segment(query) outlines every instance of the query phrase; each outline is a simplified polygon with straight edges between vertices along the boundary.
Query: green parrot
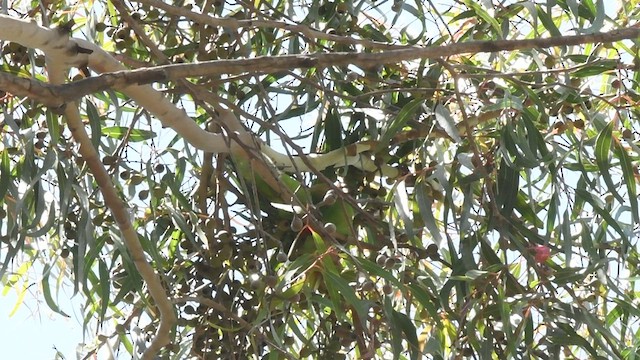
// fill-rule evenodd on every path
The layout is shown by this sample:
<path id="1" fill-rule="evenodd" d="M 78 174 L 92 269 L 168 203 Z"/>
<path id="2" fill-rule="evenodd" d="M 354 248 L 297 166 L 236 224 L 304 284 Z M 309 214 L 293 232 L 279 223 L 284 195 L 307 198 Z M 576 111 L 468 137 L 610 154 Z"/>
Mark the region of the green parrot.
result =
<path id="1" fill-rule="evenodd" d="M 267 168 L 264 164 L 234 157 L 234 165 L 237 172 L 247 184 L 255 187 L 261 209 L 274 217 L 271 221 L 275 223 L 287 219 L 291 226 L 289 234 L 277 234 L 283 237 L 282 241 L 285 246 L 295 243 L 295 246 L 300 246 L 303 253 L 315 250 L 308 245 L 313 246 L 313 242 L 309 240 L 310 230 L 302 220 L 302 227 L 299 222 L 305 213 L 310 212 L 324 225 L 328 233 L 333 233 L 337 240 L 343 241 L 354 235 L 353 219 L 355 214 L 353 207 L 346 202 L 340 194 L 325 183 L 316 183 L 309 187 L 286 173 L 274 174 L 272 169 Z M 291 194 L 295 195 L 298 201 L 291 201 Z M 255 192 L 249 189 L 248 197 Z M 273 179 L 277 174 L 277 180 Z"/>

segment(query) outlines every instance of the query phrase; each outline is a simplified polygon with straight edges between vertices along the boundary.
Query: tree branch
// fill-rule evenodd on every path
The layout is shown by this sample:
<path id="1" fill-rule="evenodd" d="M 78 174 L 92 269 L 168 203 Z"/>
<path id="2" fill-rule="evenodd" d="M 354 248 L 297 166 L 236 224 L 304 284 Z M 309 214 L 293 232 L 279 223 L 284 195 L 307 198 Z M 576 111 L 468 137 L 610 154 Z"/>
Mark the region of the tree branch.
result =
<path id="1" fill-rule="evenodd" d="M 441 58 L 456 55 L 520 50 L 525 49 L 578 45 L 590 43 L 611 42 L 640 37 L 640 27 L 631 27 L 610 32 L 534 39 L 514 40 L 477 41 L 421 48 L 409 48 L 389 50 L 376 53 L 319 53 L 306 55 L 263 56 L 254 58 L 215 60 L 189 64 L 174 64 L 130 70 L 108 70 L 99 76 L 87 78 L 70 83 L 48 88 L 52 96 L 60 98 L 56 103 L 53 98 L 46 100 L 60 107 L 63 102 L 75 100 L 84 96 L 111 88 L 125 91 L 130 85 L 141 85 L 193 77 L 207 76 L 224 74 L 231 75 L 251 73 L 255 74 L 270 73 L 297 68 L 325 67 L 353 65 L 364 67 L 369 67 L 418 59 Z M 4 16 L 0 16 L 0 26 Z M 1 34 L 0 38 L 8 38 Z"/>
<path id="2" fill-rule="evenodd" d="M 244 59 L 218 60 L 192 64 L 176 64 L 131 70 L 127 70 L 117 61 L 102 49 L 87 41 L 69 38 L 59 30 L 46 29 L 35 24 L 0 14 L 0 39 L 14 41 L 28 47 L 40 48 L 45 52 L 66 60 L 65 66 L 88 66 L 102 75 L 62 85 L 42 85 L 34 80 L 26 81 L 8 77 L 0 78 L 0 85 L 5 84 L 15 92 L 40 99 L 46 104 L 58 106 L 86 95 L 110 88 L 119 89 L 157 117 L 164 125 L 172 128 L 188 142 L 197 148 L 209 152 L 216 153 L 237 151 L 243 158 L 248 155 L 239 144 L 222 141 L 221 135 L 209 133 L 197 125 L 183 110 L 179 109 L 160 93 L 146 84 L 206 75 L 227 74 L 268 73 L 295 68 L 325 67 L 353 65 L 368 67 L 417 59 L 440 58 L 462 54 L 506 51 L 576 45 L 588 43 L 611 42 L 640 37 L 640 28 L 636 26 L 610 32 L 536 39 L 483 41 L 469 42 L 421 48 L 416 47 L 388 50 L 376 53 L 321 53 L 306 55 L 269 56 Z M 337 154 L 319 155 L 308 159 L 317 170 L 338 164 L 371 167 L 370 161 L 360 153 L 371 149 L 366 146 L 356 146 L 356 154 L 350 154 L 348 148 Z M 310 167 L 303 167 L 305 162 L 276 152 L 260 141 L 260 149 L 266 154 L 282 169 L 298 168 L 302 171 L 310 171 Z M 225 125 L 231 129 L 237 129 L 240 124 L 237 118 L 227 116 Z M 333 159 L 342 159 L 340 163 L 335 163 Z"/>
<path id="3" fill-rule="evenodd" d="M 405 46 L 374 41 L 367 39 L 358 39 L 351 37 L 332 34 L 318 30 L 302 24 L 291 24 L 273 20 L 253 19 L 241 20 L 229 17 L 225 18 L 219 18 L 200 13 L 194 12 L 183 7 L 179 7 L 168 4 L 160 0 L 135 0 L 136 2 L 155 7 L 163 10 L 172 15 L 184 17 L 192 20 L 197 23 L 209 25 L 218 28 L 223 27 L 232 29 L 247 28 L 271 28 L 285 30 L 301 34 L 305 36 L 309 39 L 321 39 L 345 44 L 360 45 L 374 49 L 381 49 L 404 48 Z"/>
<path id="4" fill-rule="evenodd" d="M 158 275 L 146 259 L 144 251 L 138 238 L 138 234 L 131 222 L 131 215 L 116 190 L 107 171 L 102 163 L 96 150 L 93 146 L 82 121 L 77 105 L 70 103 L 64 110 L 68 127 L 72 134 L 75 141 L 80 145 L 79 152 L 89 167 L 104 199 L 105 203 L 110 210 L 121 232 L 124 243 L 135 266 L 144 280 L 149 292 L 160 312 L 160 324 L 155 337 L 143 355 L 143 359 L 151 359 L 158 353 L 160 349 L 171 342 L 170 334 L 176 322 L 175 311 L 170 301 Z M 49 72 L 52 83 L 64 81 L 67 73 L 62 65 L 57 64 L 57 59 L 49 58 Z"/>

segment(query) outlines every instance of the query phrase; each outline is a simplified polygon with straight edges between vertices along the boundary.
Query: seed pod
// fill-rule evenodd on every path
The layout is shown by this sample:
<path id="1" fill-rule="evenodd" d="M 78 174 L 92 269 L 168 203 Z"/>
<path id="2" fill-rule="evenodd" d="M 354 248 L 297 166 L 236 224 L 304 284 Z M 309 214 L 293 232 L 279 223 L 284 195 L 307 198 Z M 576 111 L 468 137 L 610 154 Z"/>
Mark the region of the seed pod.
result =
<path id="1" fill-rule="evenodd" d="M 272 275 L 269 275 L 265 277 L 265 284 L 269 287 L 274 289 L 277 284 L 278 279 L 276 276 Z"/>
<path id="2" fill-rule="evenodd" d="M 433 260 L 437 260 L 441 257 L 440 256 L 438 252 L 438 246 L 435 244 L 430 244 L 427 248 L 426 250 L 427 256 Z"/>
<path id="3" fill-rule="evenodd" d="M 332 205 L 336 202 L 337 198 L 337 194 L 335 190 L 331 189 L 327 191 L 322 201 L 322 204 L 325 205 Z"/>
<path id="4" fill-rule="evenodd" d="M 292 231 L 296 232 L 300 232 L 302 229 L 304 225 L 302 220 L 298 216 L 294 216 L 293 218 L 290 226 Z"/>
<path id="5" fill-rule="evenodd" d="M 139 199 L 142 200 L 146 200 L 148 198 L 149 194 L 149 190 L 148 190 L 144 189 L 146 190 L 141 190 L 138 194 Z"/>
<path id="6" fill-rule="evenodd" d="M 333 223 L 326 223 L 324 226 L 325 231 L 330 235 L 332 236 L 336 234 L 337 230 L 337 228 L 335 224 Z"/>
<path id="7" fill-rule="evenodd" d="M 620 80 L 618 79 L 614 79 L 611 83 L 611 87 L 615 89 L 618 89 L 622 87 L 622 84 Z"/>
<path id="8" fill-rule="evenodd" d="M 384 294 L 386 295 L 390 295 L 393 291 L 393 289 L 391 285 L 389 284 L 384 284 L 382 288 Z"/>
<path id="9" fill-rule="evenodd" d="M 386 269 L 390 269 L 394 267 L 396 263 L 395 259 L 391 257 L 390 257 L 385 260 L 384 266 Z"/>
<path id="10" fill-rule="evenodd" d="M 103 165 L 108 166 L 114 165 L 117 161 L 118 160 L 117 157 L 109 155 L 106 156 L 102 158 Z"/>
<path id="11" fill-rule="evenodd" d="M 545 58 L 544 63 L 547 68 L 553 68 L 557 63 L 557 59 L 553 56 L 550 55 Z"/>
<path id="12" fill-rule="evenodd" d="M 285 252 L 281 251 L 277 253 L 276 260 L 281 263 L 288 261 L 288 256 Z"/>
<path id="13" fill-rule="evenodd" d="M 264 287 L 264 283 L 262 279 L 261 278 L 258 278 L 251 280 L 250 285 L 251 289 L 256 290 L 258 290 Z"/>
<path id="14" fill-rule="evenodd" d="M 372 291 L 374 287 L 374 283 L 370 280 L 366 280 L 361 286 L 361 290 L 367 292 Z"/>

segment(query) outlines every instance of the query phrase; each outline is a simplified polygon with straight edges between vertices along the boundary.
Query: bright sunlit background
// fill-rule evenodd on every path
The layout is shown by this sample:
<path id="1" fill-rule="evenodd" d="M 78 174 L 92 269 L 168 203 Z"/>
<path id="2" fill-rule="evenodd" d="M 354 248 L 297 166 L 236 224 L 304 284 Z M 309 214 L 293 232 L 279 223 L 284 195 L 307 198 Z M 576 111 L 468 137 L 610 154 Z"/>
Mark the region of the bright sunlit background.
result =
<path id="1" fill-rule="evenodd" d="M 75 359 L 75 353 L 78 340 L 82 338 L 82 323 L 81 314 L 73 311 L 80 308 L 78 301 L 70 301 L 61 299 L 61 308 L 72 317 L 66 318 L 52 312 L 43 300 L 41 294 L 33 291 L 26 294 L 24 303 L 11 315 L 18 300 L 15 290 L 9 290 L 5 295 L 0 297 L 0 345 L 3 359 L 64 359 L 56 355 L 58 350 L 65 359 Z"/>

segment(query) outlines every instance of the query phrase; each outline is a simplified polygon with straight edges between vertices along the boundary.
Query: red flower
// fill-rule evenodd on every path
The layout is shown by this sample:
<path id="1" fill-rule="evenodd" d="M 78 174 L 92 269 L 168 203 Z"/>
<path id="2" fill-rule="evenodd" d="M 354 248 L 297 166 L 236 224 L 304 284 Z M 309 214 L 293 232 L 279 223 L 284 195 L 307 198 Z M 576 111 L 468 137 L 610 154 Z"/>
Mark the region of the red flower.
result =
<path id="1" fill-rule="evenodd" d="M 535 262 L 539 263 L 543 263 L 550 257 L 551 253 L 550 248 L 544 245 L 536 245 L 529 248 L 533 252 L 534 256 Z"/>

